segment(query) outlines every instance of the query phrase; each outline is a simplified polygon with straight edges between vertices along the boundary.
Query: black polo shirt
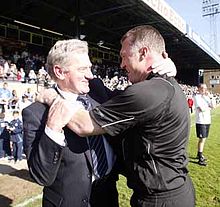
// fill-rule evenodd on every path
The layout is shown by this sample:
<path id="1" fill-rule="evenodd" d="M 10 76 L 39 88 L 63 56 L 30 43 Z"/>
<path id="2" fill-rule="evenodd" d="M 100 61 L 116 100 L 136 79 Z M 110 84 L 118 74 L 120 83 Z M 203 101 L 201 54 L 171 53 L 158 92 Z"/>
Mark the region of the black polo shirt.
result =
<path id="1" fill-rule="evenodd" d="M 148 193 L 159 192 L 174 189 L 180 187 L 184 182 L 186 177 L 187 171 L 186 167 L 187 163 L 186 152 L 186 147 L 189 135 L 190 120 L 189 119 L 189 112 L 185 96 L 179 85 L 174 78 L 166 78 L 155 75 L 150 77 L 146 80 L 132 85 L 112 99 L 96 108 L 90 112 L 91 117 L 110 135 L 115 136 L 122 133 L 124 137 L 123 144 L 123 153 L 124 159 L 128 172 L 128 186 L 140 193 Z"/>

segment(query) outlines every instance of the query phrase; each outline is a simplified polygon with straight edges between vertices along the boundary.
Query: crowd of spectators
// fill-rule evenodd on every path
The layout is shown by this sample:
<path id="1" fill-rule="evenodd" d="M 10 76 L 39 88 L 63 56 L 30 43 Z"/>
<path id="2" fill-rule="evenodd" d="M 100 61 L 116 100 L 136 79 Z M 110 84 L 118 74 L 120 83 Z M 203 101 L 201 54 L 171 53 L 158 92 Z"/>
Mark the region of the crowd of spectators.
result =
<path id="1" fill-rule="evenodd" d="M 19 88 L 13 89 L 8 87 L 8 83 L 5 81 L 15 81 L 23 83 L 42 84 L 46 86 L 53 84 L 46 70 L 45 63 L 45 57 L 37 55 L 30 54 L 27 50 L 22 51 L 20 54 L 17 50 L 14 54 L 7 56 L 0 56 L 0 81 L 3 80 L 2 87 L 0 90 L 0 159 L 5 159 L 14 160 L 15 162 L 19 161 L 18 156 L 20 160 L 20 154 L 16 156 L 15 152 L 13 152 L 16 148 L 17 144 L 21 146 L 20 139 L 18 144 L 15 139 L 13 140 L 10 138 L 13 133 L 10 129 L 10 123 L 14 120 L 15 124 L 17 122 L 13 116 L 19 114 L 18 119 L 19 118 L 21 122 L 21 111 L 35 100 L 35 92 L 31 92 L 31 88 L 27 87 L 25 91 L 21 92 Z M 105 86 L 112 90 L 116 89 L 121 90 L 125 89 L 127 86 L 131 84 L 128 80 L 126 75 L 125 70 L 120 69 L 119 65 L 113 64 L 106 64 L 94 63 L 92 69 L 94 77 L 100 78 L 103 82 Z M 186 99 L 192 99 L 193 101 L 193 97 L 197 92 L 197 87 L 184 84 L 179 84 L 186 95 Z M 220 104 L 220 94 L 210 94 L 213 99 L 215 100 L 216 104 Z M 192 108 L 193 104 L 192 101 L 189 107 L 192 113 L 193 112 Z M 17 95 L 21 94 L 21 96 Z"/>
<path id="2" fill-rule="evenodd" d="M 10 79 L 20 81 L 23 83 L 38 83 L 43 84 L 46 86 L 53 84 L 53 82 L 48 74 L 45 66 L 46 56 L 44 55 L 40 55 L 36 53 L 31 53 L 26 49 L 22 51 L 16 51 L 10 55 L 0 56 L 0 80 L 8 80 Z M 102 79 L 105 85 L 112 90 L 117 89 L 124 89 L 130 84 L 127 78 L 126 71 L 121 69 L 118 64 L 108 63 L 105 64 L 101 63 L 93 63 L 92 71 L 95 77 Z M 184 84 L 180 84 L 187 98 L 192 97 L 197 93 L 197 87 Z M 219 94 L 212 94 L 218 105 L 220 102 Z"/>
<path id="3" fill-rule="evenodd" d="M 125 70 L 123 70 L 117 65 L 111 64 L 102 64 L 94 63 L 92 69 L 92 71 L 94 75 L 94 77 L 99 78 L 102 80 L 105 86 L 112 90 L 119 89 L 117 90 L 122 90 L 124 89 L 130 84 L 127 77 Z"/>
<path id="4" fill-rule="evenodd" d="M 13 84 L 15 83 L 9 85 L 8 82 L 3 82 L 0 88 L 0 159 L 7 159 L 16 163 L 22 160 L 23 132 L 22 120 L 21 113 L 23 109 L 31 104 L 35 99 L 36 91 L 32 91 L 31 87 L 23 87 L 23 91 L 19 88 L 19 84 Z M 11 87 L 14 86 L 14 88 Z"/>
<path id="5" fill-rule="evenodd" d="M 20 81 L 24 83 L 37 83 L 37 81 L 43 82 L 48 80 L 49 77 L 45 68 L 45 56 L 31 53 L 26 49 L 25 50 L 20 52 L 16 51 L 12 54 L 8 55 L 4 55 L 0 56 L 0 79 L 5 80 L 16 80 Z"/>

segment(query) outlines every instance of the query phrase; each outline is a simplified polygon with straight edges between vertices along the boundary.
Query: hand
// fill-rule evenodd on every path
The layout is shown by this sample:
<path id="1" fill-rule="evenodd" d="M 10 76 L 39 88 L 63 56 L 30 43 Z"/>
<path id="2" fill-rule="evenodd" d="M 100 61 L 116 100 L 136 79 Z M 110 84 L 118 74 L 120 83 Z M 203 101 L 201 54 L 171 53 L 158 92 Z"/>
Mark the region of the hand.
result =
<path id="1" fill-rule="evenodd" d="M 10 131 L 14 131 L 15 129 L 15 127 L 11 127 L 7 126 L 6 129 Z"/>
<path id="2" fill-rule="evenodd" d="M 173 61 L 169 58 L 166 58 L 161 61 L 157 63 L 155 63 L 152 65 L 153 73 L 159 73 L 160 75 L 167 74 L 167 76 L 172 77 L 170 76 L 175 77 L 177 72 L 176 67 Z"/>
<path id="3" fill-rule="evenodd" d="M 13 131 L 15 130 L 15 127 L 11 127 L 10 130 Z"/>
<path id="4" fill-rule="evenodd" d="M 70 102 L 67 101 L 59 97 L 57 97 L 53 102 L 49 110 L 47 122 L 47 126 L 54 131 L 59 132 L 61 132 L 63 127 L 66 126 L 71 119 L 73 115 L 72 110 L 73 107 L 71 106 Z"/>
<path id="5" fill-rule="evenodd" d="M 44 103 L 50 106 L 53 102 L 58 96 L 57 92 L 52 88 L 48 88 L 50 89 L 45 89 L 40 91 L 40 93 L 38 93 L 36 97 L 36 101 L 43 103 Z"/>
<path id="6" fill-rule="evenodd" d="M 50 107 L 48 115 L 47 123 L 46 125 L 52 130 L 58 132 L 62 132 L 62 128 L 66 126 L 70 121 L 75 112 L 79 109 L 84 107 L 78 102 L 72 103 L 58 96 L 53 102 L 51 106 Z"/>

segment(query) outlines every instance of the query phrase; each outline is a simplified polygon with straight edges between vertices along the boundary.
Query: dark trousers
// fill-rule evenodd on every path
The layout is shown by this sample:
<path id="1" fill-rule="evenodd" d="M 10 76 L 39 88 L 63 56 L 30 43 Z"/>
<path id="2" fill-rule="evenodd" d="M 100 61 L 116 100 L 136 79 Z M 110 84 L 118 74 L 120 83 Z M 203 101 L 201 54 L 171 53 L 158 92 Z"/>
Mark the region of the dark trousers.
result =
<path id="1" fill-rule="evenodd" d="M 140 195 L 133 194 L 131 200 L 131 206 L 134 207 L 183 207 L 195 207 L 195 191 L 191 180 L 188 176 L 187 179 L 184 185 L 177 189 L 165 192 L 149 195 L 144 196 L 146 197 L 140 197 Z"/>
<path id="2" fill-rule="evenodd" d="M 23 142 L 13 142 L 13 153 L 14 159 L 15 161 L 20 160 L 22 160 L 22 154 L 23 146 Z"/>
<path id="3" fill-rule="evenodd" d="M 5 156 L 4 143 L 4 139 L 0 139 L 0 158 L 6 157 Z"/>
<path id="4" fill-rule="evenodd" d="M 109 174 L 111 175 L 106 176 L 103 178 L 99 180 L 93 182 L 92 187 L 91 195 L 90 197 L 90 201 L 91 207 L 119 207 L 118 196 L 117 188 L 116 186 L 116 182 L 118 179 L 118 175 L 114 174 L 114 172 L 113 172 Z"/>
<path id="5" fill-rule="evenodd" d="M 10 142 L 9 139 L 5 138 L 4 139 L 0 139 L 0 158 L 8 156 L 11 156 Z"/>
<path id="6" fill-rule="evenodd" d="M 10 156 L 12 156 L 12 151 L 10 150 L 12 150 L 10 146 L 10 138 L 8 138 L 4 139 L 4 141 L 3 148 L 5 152 L 5 155 Z"/>

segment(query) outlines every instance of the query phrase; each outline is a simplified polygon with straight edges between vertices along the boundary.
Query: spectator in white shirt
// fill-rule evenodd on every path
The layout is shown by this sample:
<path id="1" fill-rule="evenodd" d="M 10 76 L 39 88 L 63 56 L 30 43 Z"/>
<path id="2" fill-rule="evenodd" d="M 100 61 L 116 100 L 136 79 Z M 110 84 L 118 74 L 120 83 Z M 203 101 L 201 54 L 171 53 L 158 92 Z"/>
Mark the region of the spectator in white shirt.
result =
<path id="1" fill-rule="evenodd" d="M 203 154 L 203 150 L 204 148 L 205 142 L 209 134 L 209 130 L 211 123 L 211 110 L 213 107 L 213 103 L 210 97 L 210 95 L 207 89 L 207 88 L 206 84 L 200 84 L 198 87 L 198 94 L 196 94 L 194 98 L 195 102 L 196 129 L 196 133 L 199 140 L 198 141 L 198 149 L 197 158 L 199 159 L 198 164 L 201 165 L 206 166 L 207 164 L 206 159 Z"/>

